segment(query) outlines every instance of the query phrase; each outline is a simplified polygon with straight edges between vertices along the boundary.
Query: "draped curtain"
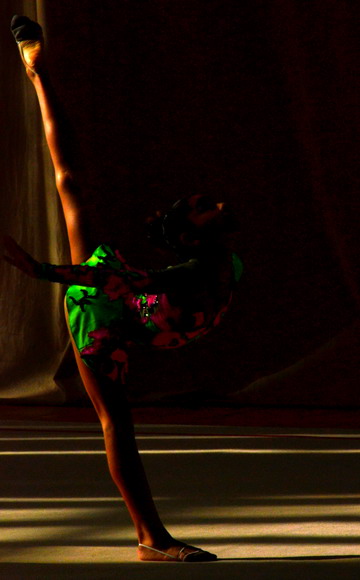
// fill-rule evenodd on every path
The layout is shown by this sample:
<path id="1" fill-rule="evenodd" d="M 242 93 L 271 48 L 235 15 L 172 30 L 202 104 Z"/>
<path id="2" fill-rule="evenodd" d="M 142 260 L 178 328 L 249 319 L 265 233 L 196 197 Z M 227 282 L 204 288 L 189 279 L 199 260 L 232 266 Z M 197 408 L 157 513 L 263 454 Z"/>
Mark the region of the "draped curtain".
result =
<path id="1" fill-rule="evenodd" d="M 39 8 L 37 2 L 30 1 L 2 2 L 0 39 L 2 56 L 0 63 L 1 85 L 1 163 L 2 188 L 0 219 L 2 234 L 10 234 L 31 253 L 42 261 L 68 261 L 67 250 L 63 221 L 56 195 L 48 154 L 45 147 L 40 118 L 33 90 L 19 62 L 19 55 L 10 31 L 10 21 L 13 14 L 25 14 L 34 19 L 39 18 Z M 0 278 L 1 314 L 0 335 L 1 345 L 0 368 L 0 395 L 3 402 L 21 401 L 47 402 L 57 404 L 64 402 L 66 397 L 63 392 L 54 382 L 53 378 L 62 356 L 67 339 L 62 306 L 63 288 L 39 283 L 2 263 Z"/>
<path id="2" fill-rule="evenodd" d="M 91 229 L 98 242 L 114 239 L 131 262 L 140 267 L 163 266 L 167 258 L 153 254 L 143 239 L 142 224 L 148 216 L 191 191 L 205 191 L 230 203 L 239 217 L 241 232 L 233 242 L 245 265 L 245 274 L 234 299 L 231 314 L 220 329 L 191 348 L 167 353 L 134 352 L 128 393 L 137 401 L 165 400 L 220 401 L 234 391 L 237 403 L 340 405 L 359 404 L 359 306 L 358 87 L 358 40 L 356 29 L 360 7 L 349 0 L 304 2 L 300 0 L 192 1 L 179 2 L 65 1 L 60 3 L 4 0 L 1 15 L 1 162 L 2 188 L 0 219 L 1 231 L 12 235 L 40 261 L 68 263 L 68 246 L 35 96 L 21 65 L 8 25 L 14 12 L 41 20 L 46 35 L 49 66 L 57 91 L 75 131 Z M 26 278 L 6 264 L 1 264 L 0 401 L 14 403 L 87 404 L 75 373 L 63 316 L 63 287 Z"/>

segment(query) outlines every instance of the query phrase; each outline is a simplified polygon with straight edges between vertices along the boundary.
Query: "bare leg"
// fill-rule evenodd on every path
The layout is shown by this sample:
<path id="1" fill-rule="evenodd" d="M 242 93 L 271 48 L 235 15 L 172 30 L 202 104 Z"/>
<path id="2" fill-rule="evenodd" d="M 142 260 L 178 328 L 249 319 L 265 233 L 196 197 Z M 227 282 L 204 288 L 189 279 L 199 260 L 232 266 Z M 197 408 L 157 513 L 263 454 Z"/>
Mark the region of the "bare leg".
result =
<path id="1" fill-rule="evenodd" d="M 95 375 L 93 371 L 86 366 L 75 347 L 75 353 L 80 374 L 100 420 L 103 431 L 108 463 L 111 475 L 121 494 L 127 506 L 138 536 L 139 542 L 151 545 L 167 542 L 171 537 L 166 531 L 157 513 L 136 444 L 130 408 L 124 393 L 124 385 L 119 381 L 113 381 L 107 377 Z"/>
<path id="2" fill-rule="evenodd" d="M 89 258 L 95 247 L 87 235 L 85 213 L 82 207 L 81 192 L 80 188 L 74 177 L 74 170 L 68 162 L 66 156 L 62 154 L 61 143 L 62 135 L 55 109 L 56 100 L 53 94 L 51 85 L 48 76 L 37 76 L 32 79 L 38 98 L 42 114 L 47 141 L 54 166 L 56 183 L 57 188 L 61 201 L 67 228 L 72 262 L 77 264 L 82 262 Z"/>
<path id="3" fill-rule="evenodd" d="M 83 207 L 83 198 L 84 194 L 75 178 L 75 174 L 70 146 L 71 138 L 68 125 L 65 120 L 52 87 L 46 66 L 42 36 L 40 27 L 39 38 L 32 39 L 18 42 L 22 59 L 26 68 L 26 72 L 35 89 L 39 102 L 45 134 L 54 168 L 57 189 L 60 197 L 67 227 L 71 253 L 73 263 L 79 263 L 87 259 L 95 248 L 92 242 L 87 236 L 85 214 Z M 18 21 L 12 22 L 13 31 L 15 38 L 17 29 L 20 40 L 24 36 L 38 36 L 36 29 L 32 35 L 31 25 L 38 26 L 23 17 L 19 17 Z M 30 34 L 26 35 L 26 28 L 30 28 Z M 25 21 L 25 26 L 20 26 Z M 25 27 L 25 33 L 21 29 Z"/>
<path id="4" fill-rule="evenodd" d="M 138 547 L 138 555 L 140 560 L 197 561 L 208 561 L 216 559 L 213 555 L 174 539 L 167 531 L 161 521 L 156 509 L 136 444 L 130 408 L 124 393 L 124 385 L 119 381 L 115 382 L 107 377 L 97 375 L 84 364 L 76 348 L 74 348 L 79 370 L 84 384 L 100 420 L 103 431 L 108 464 L 111 475 L 125 502 L 135 527 L 139 543 L 146 545 Z"/>
<path id="5" fill-rule="evenodd" d="M 120 381 L 116 382 L 102 375 L 96 375 L 83 362 L 75 346 L 74 348 L 78 367 L 87 392 L 99 417 L 103 431 L 108 463 L 111 475 L 127 506 L 138 536 L 139 543 L 145 545 L 138 548 L 139 558 L 143 560 L 184 560 L 188 554 L 188 560 L 208 560 L 215 559 L 211 554 L 196 549 L 173 539 L 163 525 L 156 510 L 136 444 L 131 414 L 124 392 L 124 388 Z M 57 187 L 60 196 L 67 226 L 73 263 L 79 263 L 88 258 L 94 248 L 91 247 L 85 233 L 80 191 L 75 181 L 68 150 L 66 146 L 66 138 L 60 118 L 59 108 L 47 74 L 42 52 L 42 42 L 24 49 L 22 56 L 29 77 L 33 84 L 39 101 L 46 137 L 54 167 Z"/>

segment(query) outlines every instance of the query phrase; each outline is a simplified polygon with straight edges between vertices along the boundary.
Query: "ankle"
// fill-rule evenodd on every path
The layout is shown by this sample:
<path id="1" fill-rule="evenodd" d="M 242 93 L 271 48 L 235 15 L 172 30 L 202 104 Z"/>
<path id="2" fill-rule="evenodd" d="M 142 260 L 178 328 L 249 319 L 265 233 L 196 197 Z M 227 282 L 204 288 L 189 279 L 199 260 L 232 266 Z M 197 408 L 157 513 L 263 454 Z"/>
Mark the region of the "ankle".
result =
<path id="1" fill-rule="evenodd" d="M 38 75 L 39 77 L 38 73 L 35 72 L 29 68 L 26 68 L 26 73 L 28 77 L 34 85 Z"/>
<path id="2" fill-rule="evenodd" d="M 138 539 L 138 543 L 149 547 L 166 548 L 170 546 L 174 541 L 171 535 L 165 530 L 155 534 L 151 533 L 147 533 L 139 534 Z"/>

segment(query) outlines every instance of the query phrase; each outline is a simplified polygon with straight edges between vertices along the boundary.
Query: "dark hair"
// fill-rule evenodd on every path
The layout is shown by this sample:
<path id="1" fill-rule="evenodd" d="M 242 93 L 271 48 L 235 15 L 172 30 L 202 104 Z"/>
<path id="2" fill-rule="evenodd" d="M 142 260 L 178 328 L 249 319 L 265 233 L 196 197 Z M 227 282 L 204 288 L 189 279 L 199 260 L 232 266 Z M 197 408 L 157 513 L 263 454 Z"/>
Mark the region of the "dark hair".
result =
<path id="1" fill-rule="evenodd" d="M 171 247 L 172 249 L 177 250 L 181 245 L 178 237 L 184 232 L 190 232 L 196 229 L 187 218 L 190 210 L 188 198 L 182 198 L 173 205 L 167 213 L 163 214 L 157 212 L 155 218 L 149 218 L 147 222 L 147 237 L 153 244 L 159 248 Z"/>

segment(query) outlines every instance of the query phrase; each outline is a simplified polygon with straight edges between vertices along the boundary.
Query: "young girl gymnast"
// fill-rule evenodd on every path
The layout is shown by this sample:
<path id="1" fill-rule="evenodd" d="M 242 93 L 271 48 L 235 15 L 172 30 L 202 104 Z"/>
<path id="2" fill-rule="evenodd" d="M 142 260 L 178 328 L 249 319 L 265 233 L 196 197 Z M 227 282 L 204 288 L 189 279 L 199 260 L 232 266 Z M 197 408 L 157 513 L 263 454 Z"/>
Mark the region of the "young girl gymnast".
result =
<path id="1" fill-rule="evenodd" d="M 129 405 L 124 390 L 128 365 L 128 351 L 134 346 L 153 348 L 177 348 L 203 336 L 219 323 L 228 307 L 235 282 L 239 279 L 242 269 L 241 260 L 226 246 L 227 234 L 235 229 L 235 221 L 223 203 L 215 203 L 207 195 L 196 194 L 177 201 L 163 218 L 158 217 L 151 225 L 153 235 L 173 249 L 179 259 L 179 263 L 166 269 L 142 271 L 129 266 L 116 247 L 106 244 L 94 245 L 87 234 L 86 219 L 81 193 L 81 183 L 77 182 L 64 137 L 64 127 L 45 65 L 43 36 L 40 25 L 23 16 L 14 16 L 11 25 L 27 74 L 35 89 L 39 102 L 47 142 L 54 167 L 57 188 L 64 213 L 70 246 L 72 265 L 61 266 L 39 263 L 9 237 L 5 237 L 6 261 L 30 276 L 69 285 L 65 300 L 65 313 L 80 374 L 101 423 L 110 473 L 124 500 L 134 524 L 138 539 L 138 556 L 140 560 L 187 562 L 216 560 L 216 555 L 174 539 L 164 526 L 157 512 L 137 448 Z"/>

